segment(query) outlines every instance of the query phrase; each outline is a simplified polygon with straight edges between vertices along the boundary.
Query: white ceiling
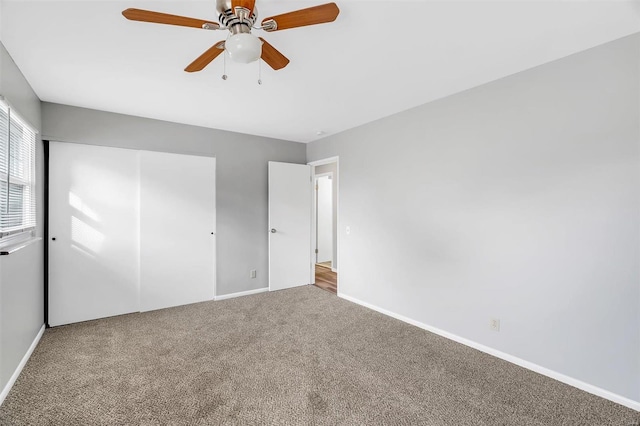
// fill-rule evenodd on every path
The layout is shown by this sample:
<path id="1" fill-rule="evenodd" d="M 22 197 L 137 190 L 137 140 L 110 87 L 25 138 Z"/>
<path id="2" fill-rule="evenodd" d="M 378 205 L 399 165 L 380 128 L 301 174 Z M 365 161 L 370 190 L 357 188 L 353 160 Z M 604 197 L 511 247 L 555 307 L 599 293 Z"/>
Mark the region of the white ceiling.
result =
<path id="1" fill-rule="evenodd" d="M 261 35 L 291 60 L 289 66 L 277 72 L 262 64 L 262 85 L 258 85 L 258 64 L 241 65 L 226 60 L 228 80 L 222 81 L 223 65 L 222 55 L 200 73 L 185 73 L 185 66 L 228 33 L 128 21 L 120 14 L 123 9 L 134 7 L 206 19 L 216 19 L 215 0 L 183 1 L 156 1 L 140 0 L 118 1 L 29 1 L 1 0 L 1 40 L 42 101 L 65 104 L 301 142 L 316 140 L 319 129 L 330 135 L 565 56 L 640 31 L 640 3 L 636 1 L 386 1 L 335 0 L 342 11 L 336 22 Z M 257 0 L 259 18 L 329 1 Z"/>

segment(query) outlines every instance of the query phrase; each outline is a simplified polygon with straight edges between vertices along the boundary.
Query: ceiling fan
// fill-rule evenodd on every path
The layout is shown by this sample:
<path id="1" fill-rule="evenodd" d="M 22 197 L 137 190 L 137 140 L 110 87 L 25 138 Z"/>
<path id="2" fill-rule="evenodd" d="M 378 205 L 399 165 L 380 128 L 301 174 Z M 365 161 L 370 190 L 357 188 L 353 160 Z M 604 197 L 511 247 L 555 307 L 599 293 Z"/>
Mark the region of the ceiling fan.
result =
<path id="1" fill-rule="evenodd" d="M 251 34 L 251 29 L 259 29 L 270 32 L 305 26 L 331 22 L 337 18 L 339 10 L 336 4 L 332 3 L 311 7 L 266 18 L 262 20 L 260 27 L 254 27 L 257 17 L 257 10 L 255 6 L 255 0 L 216 0 L 216 8 L 219 14 L 219 23 L 207 20 L 198 19 L 133 8 L 126 9 L 121 13 L 129 20 L 191 27 L 209 30 L 229 30 L 230 34 L 227 39 L 216 43 L 185 68 L 187 72 L 201 71 L 219 55 L 226 50 L 233 61 L 244 63 L 249 63 L 261 59 L 275 70 L 283 69 L 290 61 L 286 57 L 261 37 L 257 37 Z"/>

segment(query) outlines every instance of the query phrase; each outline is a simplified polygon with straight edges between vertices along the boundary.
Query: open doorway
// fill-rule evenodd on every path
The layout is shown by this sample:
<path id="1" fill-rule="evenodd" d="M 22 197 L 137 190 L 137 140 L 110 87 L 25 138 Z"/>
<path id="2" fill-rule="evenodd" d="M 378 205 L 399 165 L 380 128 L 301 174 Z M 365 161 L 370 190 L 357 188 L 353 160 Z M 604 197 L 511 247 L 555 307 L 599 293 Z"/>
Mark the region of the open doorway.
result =
<path id="1" fill-rule="evenodd" d="M 338 166 L 337 159 L 327 162 L 319 162 L 320 164 L 313 165 L 314 179 L 314 233 L 312 254 L 315 264 L 314 282 L 316 286 L 333 293 L 337 295 L 338 277 L 338 246 L 337 235 L 338 223 Z"/>

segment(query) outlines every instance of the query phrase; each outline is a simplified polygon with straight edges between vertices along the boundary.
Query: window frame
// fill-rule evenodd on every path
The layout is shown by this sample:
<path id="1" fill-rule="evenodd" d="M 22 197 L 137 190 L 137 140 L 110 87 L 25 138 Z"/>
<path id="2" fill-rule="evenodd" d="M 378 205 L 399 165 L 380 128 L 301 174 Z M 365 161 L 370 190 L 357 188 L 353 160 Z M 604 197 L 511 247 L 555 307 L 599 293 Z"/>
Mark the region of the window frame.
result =
<path id="1" fill-rule="evenodd" d="M 6 154 L 6 174 L 2 173 L 0 185 L 6 185 L 6 209 L 9 209 L 10 185 L 17 185 L 25 190 L 30 189 L 29 204 L 23 199 L 20 211 L 24 223 L 25 218 L 32 218 L 32 222 L 27 225 L 22 224 L 20 228 L 16 228 L 5 231 L 0 228 L 0 248 L 2 248 L 34 239 L 38 222 L 37 215 L 38 208 L 37 203 L 37 173 L 36 148 L 39 133 L 33 125 L 21 115 L 5 97 L 0 94 L 0 107 L 7 111 L 6 134 L 7 149 Z M 29 138 L 28 142 L 21 142 L 18 149 L 21 154 L 27 153 L 26 161 L 30 171 L 28 175 L 20 177 L 12 176 L 11 169 L 12 146 L 11 135 L 12 123 L 27 131 L 33 135 L 33 139 Z M 7 214 L 8 210 L 0 211 L 0 216 Z"/>

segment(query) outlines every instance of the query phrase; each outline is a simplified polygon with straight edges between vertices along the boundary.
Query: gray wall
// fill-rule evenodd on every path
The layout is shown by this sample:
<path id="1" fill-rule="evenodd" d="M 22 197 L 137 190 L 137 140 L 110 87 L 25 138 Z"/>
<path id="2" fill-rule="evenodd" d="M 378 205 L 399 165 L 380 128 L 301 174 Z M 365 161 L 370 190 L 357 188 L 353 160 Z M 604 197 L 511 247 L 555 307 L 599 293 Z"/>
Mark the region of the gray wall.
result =
<path id="1" fill-rule="evenodd" d="M 210 156 L 216 156 L 217 216 L 217 295 L 221 295 L 268 287 L 268 256 L 267 161 L 276 161 L 305 164 L 305 144 L 296 143 L 130 116 L 49 103 L 42 103 L 43 138 L 55 141 L 90 144 L 126 148 Z M 257 269 L 257 279 L 249 278 L 251 269 Z"/>
<path id="2" fill-rule="evenodd" d="M 307 161 L 340 156 L 340 292 L 369 303 L 543 366 L 640 402 L 640 154 L 640 35 L 634 35 L 309 144 Z M 501 318 L 501 332 L 489 331 L 489 317 Z M 350 236 L 344 233 L 345 226 L 351 226 Z"/>
<path id="3" fill-rule="evenodd" d="M 8 256 L 0 256 L 0 390 L 3 389 L 36 336 L 43 323 L 43 242 L 39 241 Z M 41 121 L 39 100 L 1 43 L 0 44 L 0 92 L 20 115 L 31 123 L 36 129 L 40 130 Z M 43 213 L 42 204 L 43 149 L 42 144 L 38 142 L 36 155 L 38 180 L 37 185 L 37 235 L 42 236 Z"/>
<path id="4" fill-rule="evenodd" d="M 337 239 L 338 223 L 338 185 L 339 181 L 338 170 L 338 166 L 337 162 L 321 165 L 314 167 L 314 174 L 333 173 L 332 184 L 332 199 L 333 221 L 333 252 L 332 269 L 338 270 L 338 243 Z"/>

